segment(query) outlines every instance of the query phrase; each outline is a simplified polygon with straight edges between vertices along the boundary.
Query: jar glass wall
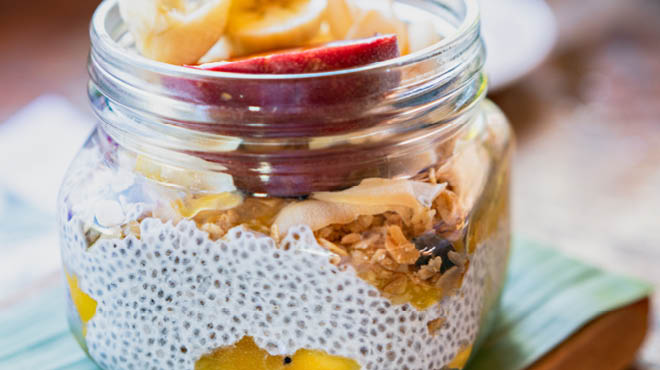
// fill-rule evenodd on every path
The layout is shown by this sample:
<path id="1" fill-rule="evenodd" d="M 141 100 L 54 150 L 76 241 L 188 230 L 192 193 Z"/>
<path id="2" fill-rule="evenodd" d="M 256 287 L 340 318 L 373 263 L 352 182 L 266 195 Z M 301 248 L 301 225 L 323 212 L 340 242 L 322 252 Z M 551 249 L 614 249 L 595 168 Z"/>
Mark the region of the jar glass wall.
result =
<path id="1" fill-rule="evenodd" d="M 490 312 L 494 311 L 504 277 L 509 246 L 509 179 L 512 138 L 506 118 L 485 96 L 484 52 L 479 33 L 478 12 L 474 1 L 408 1 L 396 2 L 401 14 L 432 16 L 449 31 L 440 44 L 394 60 L 345 71 L 301 75 L 253 76 L 192 70 L 149 61 L 134 54 L 114 1 L 105 1 L 93 16 L 89 95 L 98 118 L 97 128 L 72 164 L 61 189 L 59 206 L 62 256 L 68 284 L 71 328 L 92 359 L 104 369 L 462 369 Z"/>

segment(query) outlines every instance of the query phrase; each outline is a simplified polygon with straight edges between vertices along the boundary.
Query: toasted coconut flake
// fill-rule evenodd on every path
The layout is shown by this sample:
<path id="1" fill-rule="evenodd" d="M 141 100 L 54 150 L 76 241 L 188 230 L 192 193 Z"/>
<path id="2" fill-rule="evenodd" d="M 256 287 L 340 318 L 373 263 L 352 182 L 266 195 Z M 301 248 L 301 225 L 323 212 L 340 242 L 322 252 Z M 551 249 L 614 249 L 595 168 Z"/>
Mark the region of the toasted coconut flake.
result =
<path id="1" fill-rule="evenodd" d="M 312 197 L 316 199 L 329 202 L 359 205 L 382 205 L 407 207 L 417 212 L 424 207 L 430 207 L 434 199 L 441 191 L 445 189 L 446 184 L 435 185 L 417 181 L 401 179 L 392 179 L 372 178 L 363 180 L 359 185 L 340 192 L 322 192 L 314 193 Z"/>
<path id="2" fill-rule="evenodd" d="M 445 190 L 435 199 L 433 207 L 437 211 L 437 215 L 444 223 L 452 228 L 457 229 L 463 227 L 463 221 L 467 216 L 468 209 L 464 209 L 461 205 L 457 194 L 452 191 Z"/>
<path id="3" fill-rule="evenodd" d="M 470 210 L 474 205 L 482 193 L 488 177 L 490 164 L 489 155 L 483 146 L 471 143 L 469 144 L 457 145 L 455 152 L 451 159 L 436 171 L 437 178 L 448 182 L 452 190 L 457 194 L 460 207 L 464 210 Z"/>
<path id="4" fill-rule="evenodd" d="M 431 207 L 434 200 L 441 192 L 445 190 L 447 185 L 446 183 L 438 184 L 433 184 L 425 182 L 411 181 L 414 193 L 417 199 L 424 207 L 429 208 Z"/>
<path id="5" fill-rule="evenodd" d="M 303 224 L 307 225 L 314 231 L 320 230 L 327 226 L 335 224 L 348 224 L 356 220 L 362 215 L 375 215 L 384 213 L 390 211 L 394 211 L 401 214 L 408 220 L 412 219 L 412 211 L 403 207 L 387 206 L 382 204 L 366 205 L 333 203 L 317 200 L 308 200 L 303 202 L 293 203 L 285 207 L 278 215 L 274 223 L 278 225 L 280 232 L 284 234 L 292 227 Z"/>

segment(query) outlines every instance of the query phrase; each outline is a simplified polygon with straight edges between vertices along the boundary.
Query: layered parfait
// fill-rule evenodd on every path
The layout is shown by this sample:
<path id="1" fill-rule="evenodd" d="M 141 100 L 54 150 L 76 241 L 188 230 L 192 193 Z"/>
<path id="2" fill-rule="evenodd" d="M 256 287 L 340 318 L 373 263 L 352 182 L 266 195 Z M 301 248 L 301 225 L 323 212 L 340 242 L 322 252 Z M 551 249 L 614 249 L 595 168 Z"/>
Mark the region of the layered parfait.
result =
<path id="1" fill-rule="evenodd" d="M 184 79 L 163 79 L 161 83 L 184 93 L 189 100 L 222 107 L 229 116 L 258 107 L 274 122 L 285 122 L 276 134 L 260 132 L 259 126 L 213 127 L 168 123 L 179 128 L 224 137 L 222 149 L 177 151 L 176 157 L 127 145 L 103 128 L 98 128 L 71 166 L 60 195 L 61 246 L 70 298 L 70 320 L 74 333 L 91 358 L 104 369 L 340 370 L 463 369 L 481 328 L 498 295 L 509 246 L 508 192 L 510 143 L 507 123 L 490 103 L 482 103 L 484 111 L 436 141 L 403 156 L 383 149 L 383 144 L 420 137 L 420 132 L 387 135 L 378 119 L 361 119 L 333 130 L 324 125 L 287 127 L 285 120 L 297 114 L 288 101 L 329 101 L 346 107 L 362 96 L 375 106 L 405 78 L 397 73 L 321 81 L 312 93 L 278 85 L 192 83 Z M 338 71 L 384 62 L 431 47 L 446 37 L 430 19 L 400 20 L 393 1 L 325 0 L 118 0 L 118 7 L 127 31 L 123 38 L 128 51 L 159 62 L 218 74 L 303 74 Z M 304 156 L 312 152 L 329 153 L 326 161 Z M 428 124 L 422 135 L 432 136 L 437 128 Z M 363 136 L 353 134 L 364 128 L 375 134 Z M 262 169 L 259 177 L 245 168 Z M 350 114 L 328 110 L 327 116 Z M 296 139 L 282 144 L 282 137 Z"/>

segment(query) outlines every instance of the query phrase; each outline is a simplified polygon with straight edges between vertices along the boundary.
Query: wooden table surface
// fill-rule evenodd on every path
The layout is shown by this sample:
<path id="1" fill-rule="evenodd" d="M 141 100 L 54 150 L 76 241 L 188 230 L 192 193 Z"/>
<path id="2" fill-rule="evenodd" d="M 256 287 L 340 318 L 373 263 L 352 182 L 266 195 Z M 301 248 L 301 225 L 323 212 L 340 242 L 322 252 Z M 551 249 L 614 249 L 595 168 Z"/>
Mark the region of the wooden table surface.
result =
<path id="1" fill-rule="evenodd" d="M 660 0 L 549 0 L 560 22 L 560 41 L 552 57 L 541 67 L 516 85 L 491 95 L 511 119 L 518 137 L 514 192 L 514 219 L 516 233 L 559 248 L 568 253 L 603 267 L 650 281 L 660 289 L 660 135 Z M 0 0 L 0 122 L 38 95 L 53 92 L 66 96 L 83 110 L 89 112 L 85 95 L 86 71 L 85 66 L 88 49 L 87 24 L 97 2 L 93 0 L 72 0 L 59 2 L 43 0 L 22 1 Z M 660 368 L 660 310 L 656 309 L 656 320 L 636 368 L 642 369 Z"/>

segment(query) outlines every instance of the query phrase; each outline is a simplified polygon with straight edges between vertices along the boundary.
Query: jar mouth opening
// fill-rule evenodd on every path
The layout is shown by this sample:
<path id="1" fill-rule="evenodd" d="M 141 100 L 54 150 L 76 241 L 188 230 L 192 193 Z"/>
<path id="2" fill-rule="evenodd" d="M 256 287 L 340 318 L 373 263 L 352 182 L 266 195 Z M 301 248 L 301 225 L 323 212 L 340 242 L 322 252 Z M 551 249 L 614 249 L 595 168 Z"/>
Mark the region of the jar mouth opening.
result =
<path id="1" fill-rule="evenodd" d="M 118 11 L 118 0 L 106 0 L 101 3 L 94 13 L 91 24 L 90 31 L 93 48 L 99 46 L 137 68 L 142 69 L 169 76 L 194 79 L 270 80 L 278 81 L 297 80 L 343 76 L 394 69 L 416 64 L 452 50 L 455 46 L 460 44 L 467 37 L 475 32 L 479 32 L 479 7 L 478 0 L 454 0 L 462 9 L 460 22 L 451 33 L 435 44 L 415 52 L 384 61 L 357 67 L 333 71 L 293 74 L 251 74 L 209 71 L 170 64 L 149 59 L 136 52 L 131 52 L 125 47 L 120 45 L 109 29 L 117 26 L 116 21 L 110 24 L 111 14 Z M 447 9 L 447 6 L 436 0 L 420 1 L 432 6 L 437 6 Z"/>

